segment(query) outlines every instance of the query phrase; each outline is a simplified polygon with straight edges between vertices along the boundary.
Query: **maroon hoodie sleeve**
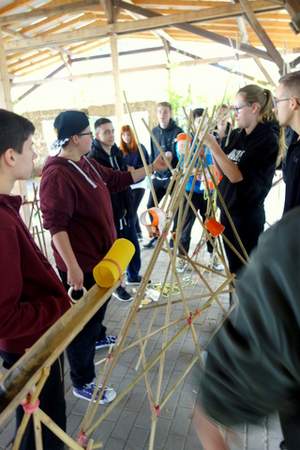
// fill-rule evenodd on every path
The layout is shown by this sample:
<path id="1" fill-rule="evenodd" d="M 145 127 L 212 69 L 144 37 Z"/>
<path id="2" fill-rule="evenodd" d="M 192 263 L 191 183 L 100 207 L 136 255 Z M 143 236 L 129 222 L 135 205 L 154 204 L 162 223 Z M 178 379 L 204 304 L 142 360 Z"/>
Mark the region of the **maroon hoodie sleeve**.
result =
<path id="1" fill-rule="evenodd" d="M 126 171 L 122 171 L 110 169 L 98 164 L 97 169 L 101 175 L 108 188 L 110 192 L 119 192 L 124 190 L 134 183 L 133 179 L 130 172 Z"/>
<path id="2" fill-rule="evenodd" d="M 41 334 L 53 323 L 58 314 L 57 300 L 51 296 L 42 291 L 40 297 L 33 302 L 27 302 L 22 298 L 23 286 L 22 261 L 24 257 L 22 253 L 17 231 L 13 225 L 9 226 L 2 225 L 0 228 L 0 266 L 2 271 L 1 275 L 0 292 L 0 339 L 8 339 L 25 338 L 29 336 Z"/>
<path id="3" fill-rule="evenodd" d="M 74 212 L 76 198 L 76 194 L 72 186 L 68 181 L 67 177 L 62 174 L 56 173 L 58 174 L 48 174 L 42 177 L 40 187 L 40 203 L 43 219 L 43 224 L 44 228 L 49 230 L 52 236 L 61 231 L 67 231 Z"/>

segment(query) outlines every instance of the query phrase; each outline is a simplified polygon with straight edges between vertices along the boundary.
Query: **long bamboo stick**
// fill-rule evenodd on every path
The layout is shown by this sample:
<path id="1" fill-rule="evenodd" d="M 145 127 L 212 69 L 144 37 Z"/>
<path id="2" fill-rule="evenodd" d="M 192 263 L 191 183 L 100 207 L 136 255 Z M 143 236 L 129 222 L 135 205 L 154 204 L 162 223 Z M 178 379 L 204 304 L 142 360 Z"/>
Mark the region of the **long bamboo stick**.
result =
<path id="1" fill-rule="evenodd" d="M 125 102 L 130 119 L 138 148 L 139 152 L 143 165 L 145 169 L 146 175 L 148 181 L 155 206 L 158 207 L 158 202 L 157 197 L 152 181 L 151 174 L 148 167 L 143 150 L 142 150 L 137 134 L 136 128 L 133 119 L 131 111 L 127 98 L 125 91 L 124 90 L 123 94 Z"/>
<path id="2" fill-rule="evenodd" d="M 22 400 L 39 379 L 39 375 L 41 367 L 51 366 L 53 363 L 89 320 L 108 299 L 119 284 L 119 282 L 109 289 L 100 288 L 96 285 L 89 290 L 87 294 L 63 315 L 15 364 L 4 376 L 1 380 L 0 389 L 0 423 L 2 423 L 16 408 Z"/>
<path id="3" fill-rule="evenodd" d="M 30 404 L 34 405 L 38 398 L 50 373 L 50 368 L 46 367 L 41 370 L 39 375 L 40 375 L 38 382 L 34 391 L 30 399 Z M 17 431 L 17 432 L 12 449 L 13 450 L 18 450 L 21 444 L 22 439 L 27 426 L 31 417 L 31 414 L 25 412 L 21 423 Z"/>

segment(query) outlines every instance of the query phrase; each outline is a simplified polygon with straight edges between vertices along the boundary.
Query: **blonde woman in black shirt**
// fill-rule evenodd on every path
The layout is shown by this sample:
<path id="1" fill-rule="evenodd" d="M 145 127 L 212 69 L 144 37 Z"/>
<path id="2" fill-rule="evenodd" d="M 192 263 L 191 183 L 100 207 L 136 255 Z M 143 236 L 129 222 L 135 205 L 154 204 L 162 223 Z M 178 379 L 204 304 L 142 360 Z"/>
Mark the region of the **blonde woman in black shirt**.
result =
<path id="1" fill-rule="evenodd" d="M 228 144 L 223 151 L 213 135 L 207 135 L 205 143 L 211 150 L 214 158 L 224 175 L 219 187 L 220 192 L 224 200 L 240 238 L 248 255 L 256 245 L 260 234 L 264 228 L 265 220 L 264 201 L 271 187 L 276 165 L 279 143 L 279 128 L 274 119 L 273 111 L 272 95 L 270 91 L 255 85 L 248 85 L 238 91 L 233 108 L 235 112 L 238 129 L 232 132 Z M 243 257 L 246 257 L 234 233 L 224 209 L 220 202 L 221 214 L 221 221 L 225 227 L 224 234 Z M 244 263 L 225 243 L 225 248 L 231 273 L 237 273 Z"/>

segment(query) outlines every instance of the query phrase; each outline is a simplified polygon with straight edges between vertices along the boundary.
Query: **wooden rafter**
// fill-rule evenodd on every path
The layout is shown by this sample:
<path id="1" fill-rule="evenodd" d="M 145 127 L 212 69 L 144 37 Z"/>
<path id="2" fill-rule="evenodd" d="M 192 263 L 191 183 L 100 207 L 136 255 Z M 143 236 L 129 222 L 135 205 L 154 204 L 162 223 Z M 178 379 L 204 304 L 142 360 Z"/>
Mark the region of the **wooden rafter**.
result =
<path id="1" fill-rule="evenodd" d="M 237 20 L 237 24 L 239 28 L 242 42 L 249 44 L 249 38 L 246 26 L 246 19 L 242 16 L 235 19 Z M 274 81 L 269 73 L 259 58 L 254 56 L 253 58 L 255 62 L 259 69 L 265 77 L 268 82 L 269 82 L 271 86 L 275 86 L 275 85 Z M 238 0 L 233 0 L 234 3 L 238 3 L 240 1 Z"/>
<path id="2" fill-rule="evenodd" d="M 119 11 L 119 7 L 116 4 L 114 0 L 101 0 L 101 3 L 105 12 L 107 19 L 107 23 L 110 24 L 116 22 Z"/>
<path id="3" fill-rule="evenodd" d="M 292 19 L 291 25 L 293 30 L 297 33 L 299 33 L 300 31 L 300 4 L 299 0 L 286 0 L 285 4 L 286 8 L 290 15 Z"/>
<path id="4" fill-rule="evenodd" d="M 33 61 L 33 63 L 30 63 L 30 58 L 26 61 L 26 65 L 22 66 L 18 65 L 10 68 L 10 73 L 18 74 L 18 75 L 22 76 L 30 74 L 37 70 L 38 70 L 53 66 L 55 64 L 60 62 L 60 56 L 58 51 L 55 55 L 49 55 L 49 53 L 43 52 L 43 58 L 39 60 Z M 76 54 L 81 54 L 99 47 L 100 44 L 103 44 L 103 42 L 95 41 L 94 42 L 84 43 L 77 45 L 70 46 L 70 48 L 65 48 L 72 53 L 76 51 Z M 103 41 L 106 43 L 106 40 Z"/>
<path id="5" fill-rule="evenodd" d="M 227 71 L 240 76 L 241 75 L 245 78 L 253 81 L 257 80 L 252 76 L 248 75 L 229 68 L 225 66 L 221 66 L 219 63 L 224 61 L 225 62 L 233 61 L 234 59 L 232 56 L 228 57 L 223 57 L 219 57 L 200 59 L 197 57 L 194 61 L 189 60 L 183 61 L 176 64 L 176 67 L 184 67 L 189 66 L 193 67 L 198 65 L 202 65 L 209 64 L 217 66 L 218 64 L 218 68 L 222 68 Z M 19 86 L 27 86 L 31 85 L 35 83 L 39 85 L 52 83 L 50 82 L 60 80 L 62 81 L 71 79 L 69 76 L 63 76 L 53 79 L 49 77 L 41 79 L 33 79 L 25 81 L 14 81 L 12 85 Z M 126 68 L 119 70 L 123 74 L 127 73 L 142 72 L 152 70 L 166 69 L 168 64 L 159 64 L 151 65 L 144 66 L 146 65 L 141 66 Z M 100 76 L 106 76 L 111 75 L 111 70 L 100 72 L 95 72 L 78 75 L 73 75 L 72 78 L 73 80 L 97 77 Z M 262 80 L 258 80 L 259 84 L 266 85 L 267 83 Z M 244 59 L 251 58 L 246 55 L 242 58 Z"/>
<path id="6" fill-rule="evenodd" d="M 158 1 L 146 0 L 135 0 L 134 3 L 138 6 L 145 8 L 154 9 L 166 9 L 191 10 L 198 10 L 202 8 L 219 7 L 223 7 L 225 2 L 224 1 L 204 0 L 197 1 L 191 0 L 192 1 L 186 0 L 162 0 Z M 231 3 L 228 0 L 227 4 Z"/>
<path id="7" fill-rule="evenodd" d="M 0 17 L 0 26 L 11 23 L 17 22 L 21 22 L 25 20 L 32 19 L 44 18 L 45 17 L 49 18 L 52 16 L 58 16 L 66 14 L 88 11 L 95 8 L 99 8 L 99 0 L 81 0 L 81 1 L 59 5 L 60 6 L 52 7 L 36 8 L 29 12 L 21 13 Z M 1 8 L 0 10 L 0 14 L 2 14 Z M 29 1 L 26 2 L 29 3 Z"/>
<path id="8" fill-rule="evenodd" d="M 146 19 L 127 22 L 119 22 L 115 24 L 109 24 L 105 26 L 95 28 L 83 29 L 73 32 L 58 33 L 54 36 L 49 36 L 49 38 L 33 38 L 24 43 L 16 42 L 12 42 L 5 45 L 8 52 L 25 50 L 32 47 L 36 48 L 51 45 L 59 45 L 69 42 L 75 42 L 81 40 L 87 40 L 108 35 L 112 33 L 120 35 L 176 25 L 183 29 L 193 26 L 188 23 L 211 20 L 222 17 L 233 17 L 242 13 L 240 5 L 228 5 L 222 10 L 219 8 L 206 9 L 202 11 L 196 12 L 181 13 L 173 15 L 163 16 L 145 9 L 136 7 L 145 12 L 145 17 L 148 13 L 152 13 L 152 17 Z M 259 0 L 255 2 L 255 8 L 260 10 L 279 9 L 278 5 L 271 4 L 268 2 Z M 222 36 L 213 36 L 213 34 L 205 30 L 203 34 L 205 38 L 217 40 L 228 45 L 227 38 L 223 39 Z M 119 5 L 126 10 L 127 4 L 129 9 L 134 6 L 120 0 Z M 202 30 L 195 27 L 195 31 L 201 32 Z M 250 47 L 246 49 L 251 51 L 251 45 Z M 265 56 L 263 51 L 261 56 Z"/>
<path id="9" fill-rule="evenodd" d="M 5 14 L 18 8 L 22 6 L 26 6 L 31 3 L 31 0 L 16 0 L 14 2 L 2 7 L 0 7 L 0 15 L 3 14 Z"/>
<path id="10" fill-rule="evenodd" d="M 58 65 L 61 57 L 59 49 L 71 47 L 75 49 L 74 58 L 77 48 L 87 48 L 97 46 L 97 40 L 103 36 L 109 36 L 117 30 L 117 36 L 127 35 L 127 38 L 152 40 L 154 36 L 167 41 L 180 48 L 179 41 L 199 40 L 206 43 L 208 39 L 246 52 L 254 58 L 263 73 L 267 77 L 262 61 L 258 61 L 257 58 L 274 60 L 270 53 L 261 49 L 261 41 L 253 29 L 247 26 L 248 39 L 243 41 L 241 46 L 234 38 L 240 33 L 236 21 L 245 15 L 238 0 L 115 0 L 115 5 L 127 4 L 126 9 L 113 7 L 111 0 L 44 0 L 40 8 L 35 0 L 9 0 L 10 4 L 0 7 L 0 26 L 3 32 L 2 43 L 5 49 L 7 65 L 10 75 L 25 74 L 46 66 L 51 65 L 51 61 Z M 291 20 L 297 23 L 300 11 L 300 0 L 248 0 L 249 5 L 259 19 L 259 23 L 270 37 L 275 47 L 283 49 L 287 52 L 299 52 L 299 40 L 289 27 Z M 114 25 L 106 13 L 111 9 L 111 15 L 118 15 Z M 240 12 L 236 13 L 231 9 L 234 5 L 240 7 Z M 197 22 L 189 21 L 189 15 L 198 18 Z M 226 17 L 221 15 L 222 8 L 226 8 Z M 151 22 L 144 19 L 151 19 L 155 27 L 151 28 Z M 219 14 L 208 15 L 218 9 Z M 65 41 L 62 36 L 68 37 L 73 39 Z M 113 25 L 107 29 L 105 35 L 105 26 Z M 129 24 L 130 29 L 123 28 Z M 186 17 L 185 23 L 180 22 Z M 177 21 L 172 20 L 173 15 Z"/>
<path id="11" fill-rule="evenodd" d="M 191 33 L 214 41 L 227 46 L 234 46 L 235 48 L 239 48 L 247 53 L 267 59 L 271 60 L 271 57 L 267 53 L 253 47 L 249 45 L 245 44 L 238 45 L 238 44 L 234 39 L 225 37 L 216 33 L 195 26 L 188 23 L 182 24 L 177 24 L 177 28 Z M 119 4 L 122 8 L 131 10 L 147 17 L 151 17 L 152 18 L 157 16 L 161 17 L 160 15 L 152 11 L 129 4 L 125 1 L 119 0 Z M 239 5 L 231 5 L 231 7 L 236 7 Z M 242 10 L 239 11 L 242 13 Z"/>
<path id="12" fill-rule="evenodd" d="M 285 64 L 283 59 L 278 51 L 275 47 L 272 41 L 256 17 L 252 9 L 248 0 L 239 0 L 241 6 L 244 11 L 248 21 L 252 28 L 259 38 L 265 47 L 268 53 L 272 58 L 279 68 L 280 72 L 282 73 L 284 72 Z"/>

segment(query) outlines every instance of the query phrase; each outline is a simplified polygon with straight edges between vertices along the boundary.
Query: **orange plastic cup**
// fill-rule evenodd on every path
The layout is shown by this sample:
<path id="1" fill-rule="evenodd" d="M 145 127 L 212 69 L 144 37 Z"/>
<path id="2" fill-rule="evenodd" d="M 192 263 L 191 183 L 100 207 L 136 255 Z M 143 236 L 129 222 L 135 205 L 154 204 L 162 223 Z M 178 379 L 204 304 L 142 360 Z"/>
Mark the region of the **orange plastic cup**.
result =
<path id="1" fill-rule="evenodd" d="M 226 227 L 214 219 L 212 218 L 210 218 L 205 220 L 204 225 L 207 230 L 213 237 L 217 237 L 222 234 Z"/>

